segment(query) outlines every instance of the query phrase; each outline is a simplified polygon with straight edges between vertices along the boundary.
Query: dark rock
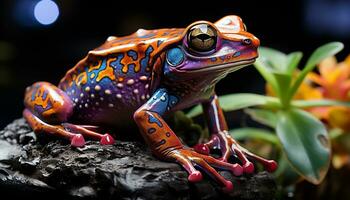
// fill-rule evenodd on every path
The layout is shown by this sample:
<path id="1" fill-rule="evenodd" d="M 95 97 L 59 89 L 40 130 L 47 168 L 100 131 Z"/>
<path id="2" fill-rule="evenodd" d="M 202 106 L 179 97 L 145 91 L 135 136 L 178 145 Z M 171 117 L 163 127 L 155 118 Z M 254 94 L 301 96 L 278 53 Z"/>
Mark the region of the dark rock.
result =
<path id="1" fill-rule="evenodd" d="M 15 121 L 0 132 L 0 192 L 1 196 L 9 195 L 16 198 L 57 199 L 177 199 L 223 199 L 227 198 L 242 199 L 273 199 L 276 191 L 276 186 L 272 176 L 265 172 L 261 172 L 251 176 L 233 177 L 229 172 L 220 172 L 227 178 L 233 182 L 235 187 L 234 191 L 229 194 L 222 193 L 219 186 L 207 176 L 201 183 L 192 184 L 187 181 L 187 173 L 177 164 L 160 161 L 152 156 L 145 145 L 135 142 L 117 142 L 112 146 L 101 146 L 97 141 L 88 141 L 84 148 L 72 148 L 65 140 L 53 140 L 46 142 L 39 142 L 37 137 L 31 130 L 23 118 Z"/>

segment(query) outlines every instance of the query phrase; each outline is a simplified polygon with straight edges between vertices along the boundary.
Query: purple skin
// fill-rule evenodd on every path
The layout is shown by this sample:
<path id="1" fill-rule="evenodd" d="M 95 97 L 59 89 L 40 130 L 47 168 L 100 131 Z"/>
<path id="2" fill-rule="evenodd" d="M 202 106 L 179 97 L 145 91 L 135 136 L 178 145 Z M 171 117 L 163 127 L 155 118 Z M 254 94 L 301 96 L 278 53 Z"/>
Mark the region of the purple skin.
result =
<path id="1" fill-rule="evenodd" d="M 139 127 L 143 137 L 150 147 L 154 155 L 164 160 L 175 161 L 182 165 L 189 173 L 189 180 L 193 182 L 200 181 L 203 175 L 194 167 L 202 169 L 223 186 L 225 191 L 230 191 L 233 187 L 231 182 L 226 180 L 210 166 L 232 171 L 236 175 L 240 175 L 243 171 L 251 174 L 254 170 L 254 166 L 247 158 L 254 159 L 260 162 L 270 171 L 274 171 L 278 167 L 274 161 L 266 160 L 251 153 L 244 149 L 227 134 L 228 129 L 214 90 L 216 83 L 230 73 L 253 63 L 258 55 L 257 50 L 260 43 L 257 38 L 245 30 L 242 20 L 236 16 L 227 16 L 214 24 L 205 21 L 201 21 L 191 24 L 187 29 L 162 29 L 150 31 L 140 30 L 129 36 L 118 38 L 109 38 L 101 47 L 89 52 L 88 56 L 71 69 L 61 81 L 58 87 L 45 82 L 39 82 L 28 88 L 25 94 L 25 109 L 23 114 L 35 132 L 45 132 L 69 139 L 73 146 L 83 146 L 85 143 L 84 136 L 100 140 L 102 144 L 114 144 L 114 138 L 108 134 L 101 134 L 97 132 L 99 126 L 109 125 L 120 126 L 133 119 Z M 167 113 L 189 107 L 198 103 L 202 103 L 209 128 L 213 136 L 211 140 L 205 144 L 196 145 L 192 150 L 182 145 L 180 141 L 161 117 Z M 213 147 L 221 150 L 222 156 L 219 160 L 208 155 Z M 228 158 L 233 155 L 237 155 L 243 166 L 227 163 Z M 89 124 L 83 126 L 75 124 Z"/>

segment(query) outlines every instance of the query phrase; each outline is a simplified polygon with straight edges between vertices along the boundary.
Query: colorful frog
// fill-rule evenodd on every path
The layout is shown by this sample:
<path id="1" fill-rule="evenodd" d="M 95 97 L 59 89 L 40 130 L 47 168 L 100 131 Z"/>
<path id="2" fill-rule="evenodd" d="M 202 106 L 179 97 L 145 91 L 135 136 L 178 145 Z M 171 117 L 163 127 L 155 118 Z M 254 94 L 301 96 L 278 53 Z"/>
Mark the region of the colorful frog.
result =
<path id="1" fill-rule="evenodd" d="M 188 180 L 195 183 L 203 178 L 199 168 L 213 177 L 221 185 L 225 191 L 230 191 L 233 187 L 232 183 L 221 176 L 213 167 L 231 171 L 235 176 L 244 173 L 253 173 L 254 165 L 248 158 L 258 161 L 269 171 L 274 171 L 277 167 L 276 161 L 264 159 L 249 152 L 238 144 L 228 133 L 228 129 L 214 89 L 217 82 L 228 74 L 254 62 L 258 55 L 257 50 L 260 41 L 247 31 L 240 17 L 236 16 L 227 16 L 214 23 L 203 21 L 195 22 L 184 29 L 178 28 L 151 30 L 140 29 L 132 35 L 121 37 L 109 37 L 103 45 L 93 50 L 64 76 L 57 87 L 47 82 L 38 82 L 27 88 L 24 102 L 26 107 L 23 112 L 25 118 L 36 133 L 47 133 L 68 139 L 73 147 L 82 147 L 85 143 L 84 137 L 100 140 L 101 145 L 114 144 L 114 139 L 111 135 L 98 133 L 96 127 L 113 124 L 117 126 L 129 121 L 134 120 L 138 126 L 143 137 L 155 156 L 164 160 L 178 162 L 189 173 Z M 198 103 L 202 104 L 212 138 L 209 142 L 191 148 L 184 146 L 162 117 L 167 113 L 189 107 Z M 211 149 L 220 149 L 222 156 L 218 159 L 210 155 Z M 232 156 L 236 156 L 242 163 L 231 164 L 227 161 Z"/>

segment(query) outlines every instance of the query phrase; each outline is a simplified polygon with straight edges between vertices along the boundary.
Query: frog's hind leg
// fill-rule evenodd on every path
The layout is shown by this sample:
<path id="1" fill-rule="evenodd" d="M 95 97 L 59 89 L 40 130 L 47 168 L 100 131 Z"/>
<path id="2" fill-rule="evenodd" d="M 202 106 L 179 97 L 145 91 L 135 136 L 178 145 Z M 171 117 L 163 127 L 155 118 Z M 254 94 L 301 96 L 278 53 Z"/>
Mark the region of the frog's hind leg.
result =
<path id="1" fill-rule="evenodd" d="M 26 90 L 25 95 L 24 103 L 26 108 L 23 112 L 23 115 L 35 133 L 48 133 L 56 136 L 65 138 L 70 140 L 73 146 L 83 146 L 85 143 L 84 137 L 80 134 L 76 134 L 67 130 L 62 124 L 67 121 L 73 112 L 73 104 L 71 100 L 64 91 L 49 83 L 45 82 L 39 82 L 34 84 Z"/>
<path id="2" fill-rule="evenodd" d="M 26 108 L 23 112 L 24 117 L 27 121 L 34 131 L 36 133 L 46 133 L 53 134 L 53 135 L 65 138 L 71 141 L 71 145 L 76 147 L 80 147 L 85 145 L 85 141 L 84 137 L 80 134 L 76 134 L 68 131 L 61 125 L 52 125 L 45 122 L 40 119 L 27 109 Z"/>
<path id="3" fill-rule="evenodd" d="M 59 125 L 51 125 L 41 120 L 33 114 L 27 109 L 24 109 L 23 115 L 33 129 L 36 133 L 43 132 L 53 134 L 57 136 L 63 137 L 71 141 L 71 145 L 76 147 L 80 147 L 85 145 L 85 140 L 83 136 L 86 136 L 93 139 L 99 140 L 102 145 L 109 145 L 114 144 L 115 140 L 111 135 L 107 134 L 101 134 L 89 129 L 97 129 L 93 126 L 84 126 L 76 125 L 69 123 L 63 123 Z"/>
<path id="4" fill-rule="evenodd" d="M 102 145 L 109 145 L 114 144 L 115 141 L 113 137 L 107 133 L 103 134 L 93 131 L 97 129 L 97 127 L 96 126 L 82 125 L 77 125 L 69 123 L 63 123 L 62 125 L 68 130 L 78 133 L 93 139 L 98 140 L 99 140 Z"/>
<path id="5" fill-rule="evenodd" d="M 94 131 L 98 128 L 97 126 L 83 125 L 75 125 L 67 122 L 73 111 L 73 102 L 64 91 L 49 83 L 45 82 L 38 82 L 29 87 L 26 92 L 24 101 L 26 108 L 23 112 L 23 115 L 35 133 L 48 133 L 71 140 L 71 145 L 76 147 L 83 146 L 85 142 L 84 136 L 100 140 L 101 144 L 105 145 L 114 143 L 113 137 L 108 134 L 100 134 Z"/>

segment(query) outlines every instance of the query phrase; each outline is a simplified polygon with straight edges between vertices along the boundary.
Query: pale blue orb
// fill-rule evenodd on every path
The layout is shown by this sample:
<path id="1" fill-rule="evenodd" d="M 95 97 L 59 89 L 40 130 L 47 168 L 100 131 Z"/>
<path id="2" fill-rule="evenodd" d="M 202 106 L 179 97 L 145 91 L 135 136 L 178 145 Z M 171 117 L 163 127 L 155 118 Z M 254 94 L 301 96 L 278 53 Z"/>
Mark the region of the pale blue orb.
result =
<path id="1" fill-rule="evenodd" d="M 47 25 L 54 23 L 57 19 L 59 15 L 59 9 L 57 5 L 54 1 L 48 0 L 40 0 L 35 6 L 34 10 L 34 14 L 35 18 L 40 24 Z"/>

